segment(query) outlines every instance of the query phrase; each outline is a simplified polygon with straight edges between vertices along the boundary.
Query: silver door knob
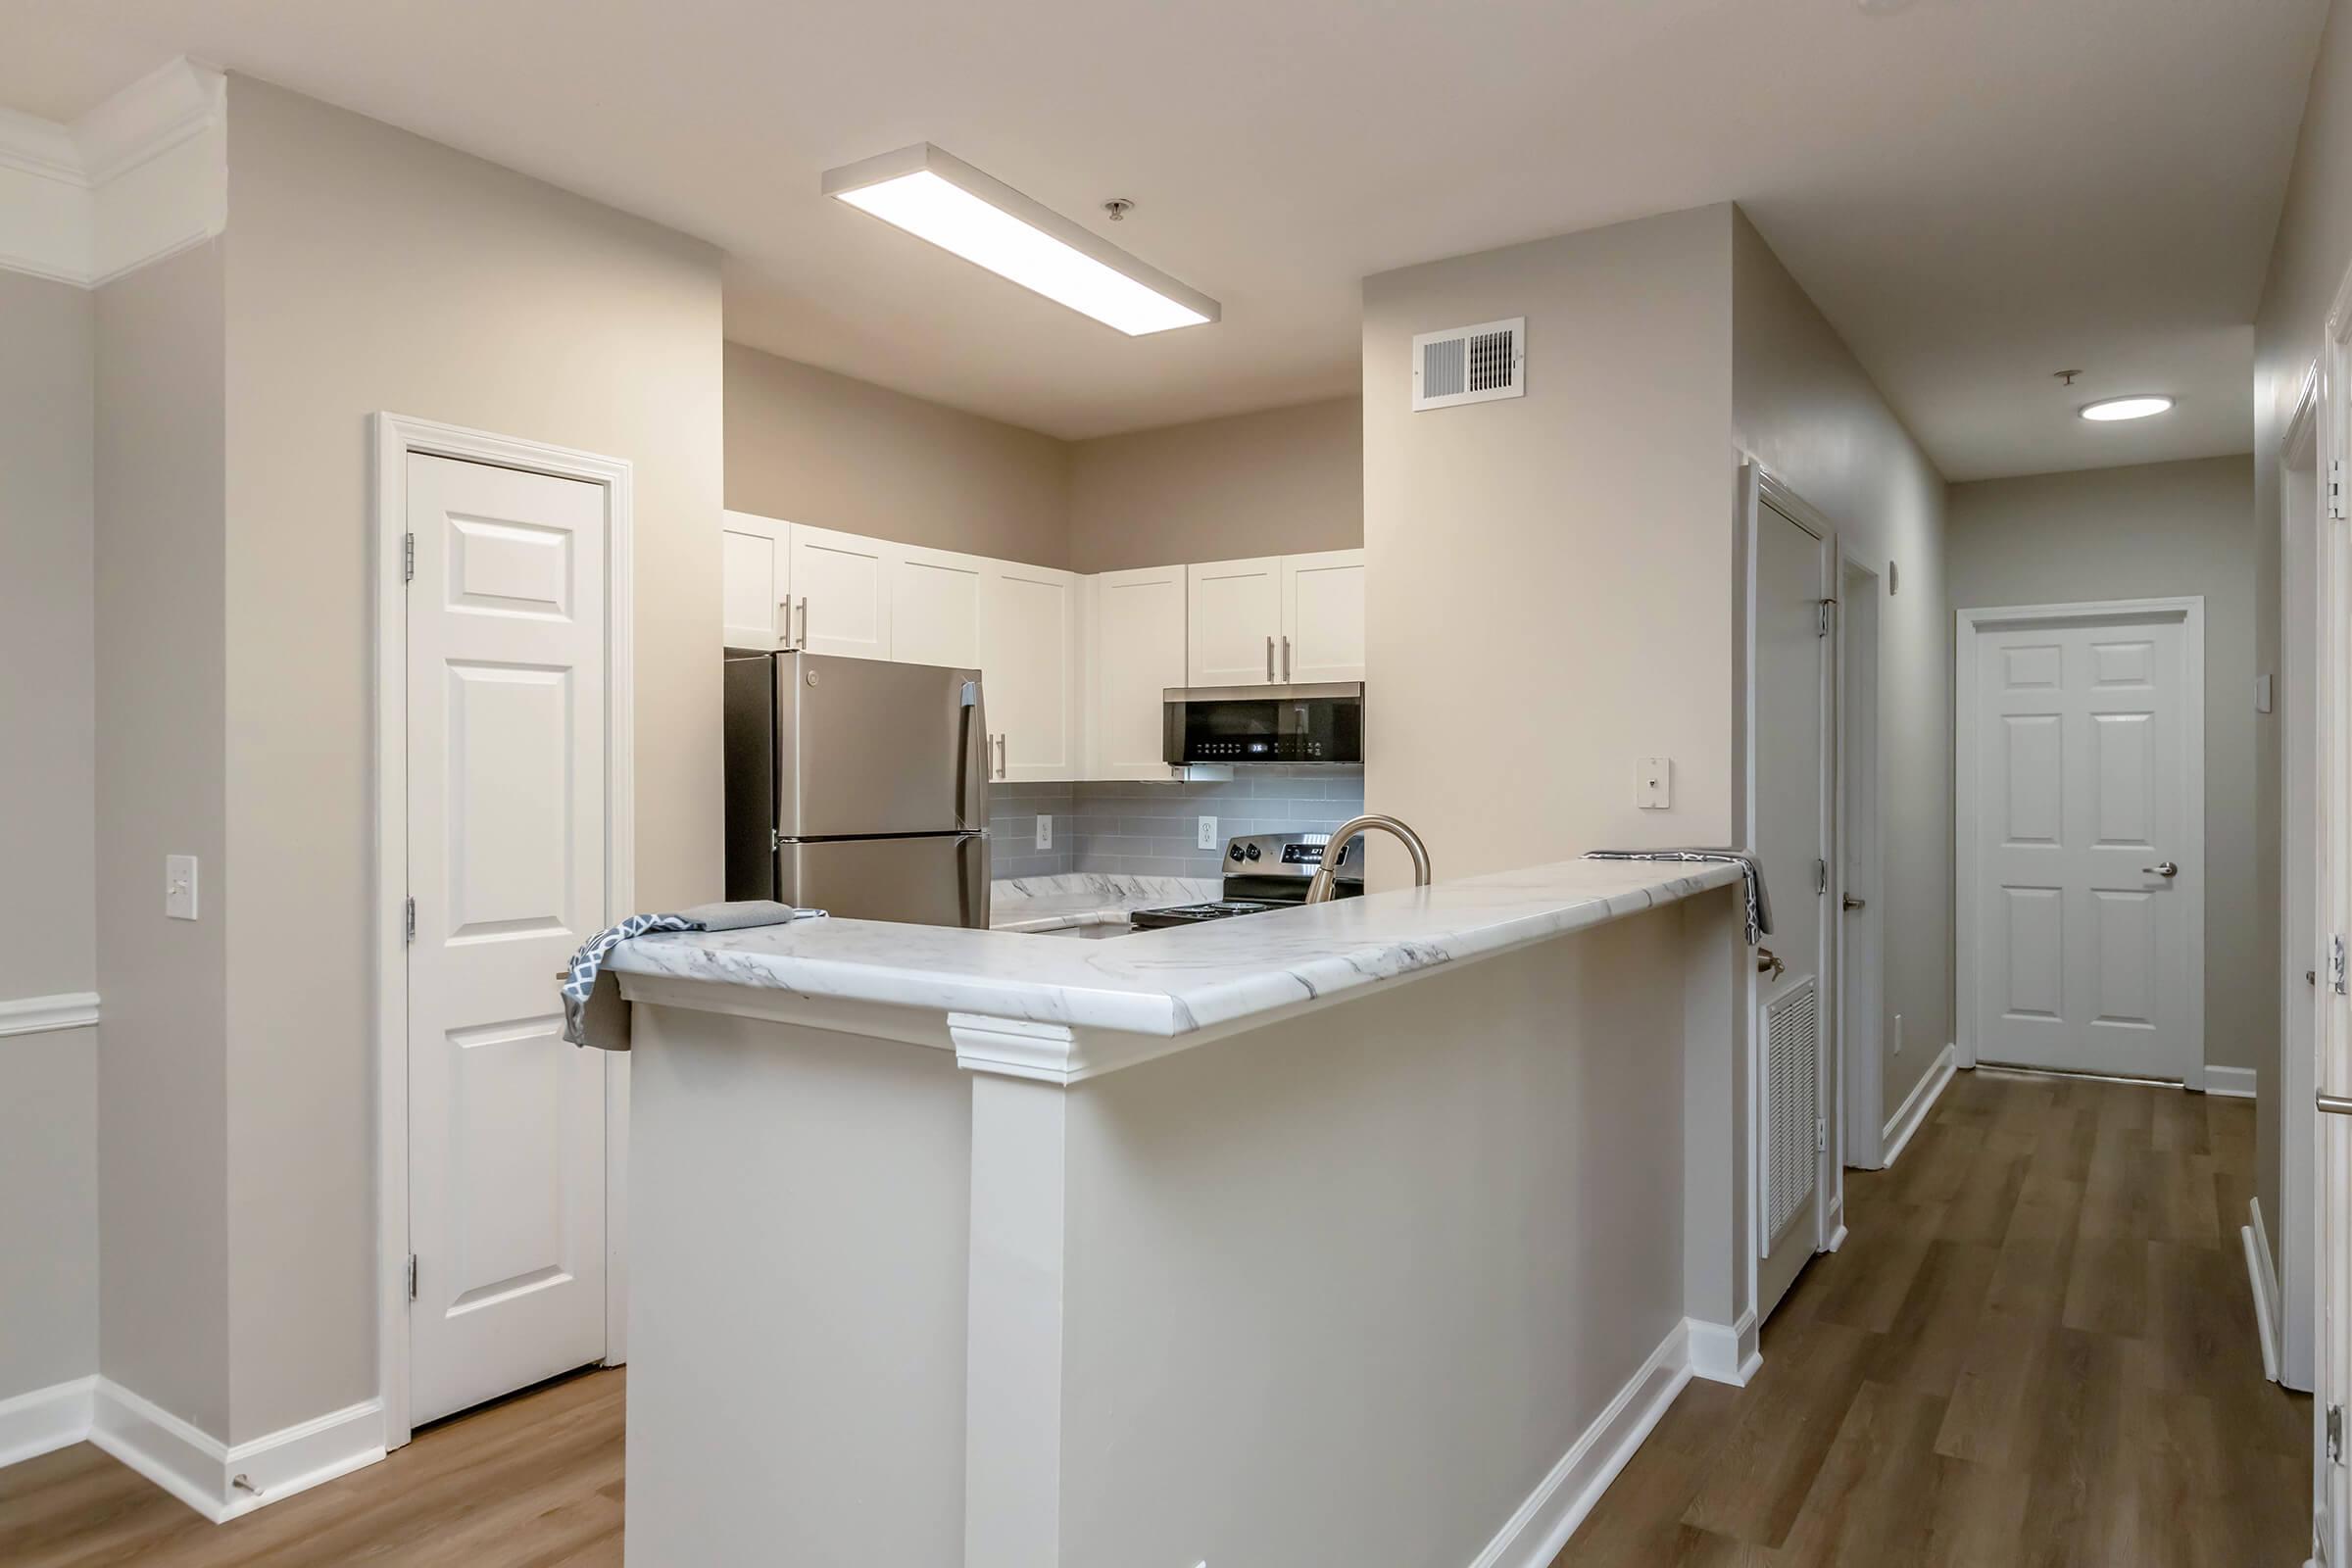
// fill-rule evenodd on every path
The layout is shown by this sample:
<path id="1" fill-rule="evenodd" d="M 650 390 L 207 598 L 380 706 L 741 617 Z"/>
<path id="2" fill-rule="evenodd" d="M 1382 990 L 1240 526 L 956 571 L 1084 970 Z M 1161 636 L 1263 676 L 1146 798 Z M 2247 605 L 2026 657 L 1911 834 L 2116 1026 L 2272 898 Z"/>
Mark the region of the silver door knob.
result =
<path id="1" fill-rule="evenodd" d="M 2169 879 L 2176 877 L 2180 871 L 2177 862 L 2167 859 L 2155 865 L 2141 868 L 2142 874 L 2153 874 Z"/>

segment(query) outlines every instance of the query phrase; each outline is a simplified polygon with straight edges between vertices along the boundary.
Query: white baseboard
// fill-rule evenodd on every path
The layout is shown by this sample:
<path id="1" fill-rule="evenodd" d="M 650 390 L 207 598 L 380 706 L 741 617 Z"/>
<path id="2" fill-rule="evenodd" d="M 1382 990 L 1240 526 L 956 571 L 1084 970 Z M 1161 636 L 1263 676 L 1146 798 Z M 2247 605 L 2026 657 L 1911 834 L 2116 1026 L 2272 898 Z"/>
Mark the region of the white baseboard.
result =
<path id="1" fill-rule="evenodd" d="M 1471 1564 L 1471 1568 L 1546 1568 L 1660 1419 L 1691 1375 L 1690 1323 L 1685 1320 L 1672 1331 Z"/>
<path id="2" fill-rule="evenodd" d="M 99 1022 L 99 995 L 85 992 L 49 995 L 0 1001 L 0 1036 L 36 1034 L 93 1026 Z"/>
<path id="3" fill-rule="evenodd" d="M 226 1444 L 107 1378 L 92 1379 L 90 1409 L 82 1431 L 67 1441 L 87 1440 L 215 1523 L 220 1523 L 385 1457 L 380 1402 L 370 1399 L 234 1446 Z"/>
<path id="4" fill-rule="evenodd" d="M 2204 1093 L 2234 1098 L 2253 1099 L 2257 1097 L 2257 1070 L 2253 1068 L 2206 1065 L 2202 1068 Z"/>
<path id="5" fill-rule="evenodd" d="M 84 1376 L 0 1400 L 0 1468 L 83 1441 L 91 1430 L 94 1376 Z"/>
<path id="6" fill-rule="evenodd" d="M 1891 1168 L 1953 1077 L 1956 1067 L 1956 1051 L 1948 1042 L 1882 1131 L 1883 1168 Z"/>
<path id="7" fill-rule="evenodd" d="M 2249 1200 L 2250 1223 L 2241 1229 L 2266 1377 L 2273 1382 L 2280 1381 L 2281 1303 L 2279 1286 L 2273 1261 L 2258 1198 Z"/>
<path id="8" fill-rule="evenodd" d="M 1691 1373 L 1695 1378 L 1743 1388 L 1761 1367 L 1755 1316 L 1752 1310 L 1742 1315 L 1739 1322 L 1729 1326 L 1692 1319 L 1686 1320 Z"/>

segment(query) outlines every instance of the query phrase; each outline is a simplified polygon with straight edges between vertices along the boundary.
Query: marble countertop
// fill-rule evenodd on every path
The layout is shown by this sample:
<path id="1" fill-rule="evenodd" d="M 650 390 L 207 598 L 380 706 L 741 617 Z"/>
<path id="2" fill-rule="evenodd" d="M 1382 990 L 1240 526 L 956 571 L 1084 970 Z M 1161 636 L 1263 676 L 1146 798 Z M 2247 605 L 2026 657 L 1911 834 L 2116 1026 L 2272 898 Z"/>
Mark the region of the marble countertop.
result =
<path id="1" fill-rule="evenodd" d="M 1475 960 L 1643 911 L 1740 879 L 1735 865 L 1575 860 L 1099 942 L 1041 940 L 1031 933 L 825 919 L 743 931 L 651 934 L 623 944 L 606 960 L 629 995 L 629 976 L 652 976 L 763 990 L 834 1003 L 863 1003 L 1148 1036 L 1176 1037 L 1340 996 L 1438 965 Z"/>
<path id="2" fill-rule="evenodd" d="M 1098 925 L 1125 924 L 1134 911 L 1208 901 L 1220 897 L 1220 880 L 1080 872 L 1033 878 L 1002 879 L 993 883 L 991 930 L 1023 933 L 1037 933 Z"/>

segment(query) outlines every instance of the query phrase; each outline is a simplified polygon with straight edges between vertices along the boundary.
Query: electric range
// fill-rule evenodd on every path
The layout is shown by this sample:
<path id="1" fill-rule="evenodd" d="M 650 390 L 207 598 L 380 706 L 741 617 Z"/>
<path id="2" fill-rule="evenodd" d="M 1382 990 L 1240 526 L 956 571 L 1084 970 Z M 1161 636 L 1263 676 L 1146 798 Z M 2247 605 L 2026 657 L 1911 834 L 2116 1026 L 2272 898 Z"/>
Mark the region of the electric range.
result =
<path id="1" fill-rule="evenodd" d="M 1329 840 L 1329 834 L 1303 832 L 1235 836 L 1229 840 L 1222 864 L 1221 898 L 1210 902 L 1138 911 L 1130 918 L 1138 929 L 1162 929 L 1301 906 Z M 1363 891 L 1361 841 L 1346 846 L 1335 872 L 1335 897 L 1359 897 Z"/>

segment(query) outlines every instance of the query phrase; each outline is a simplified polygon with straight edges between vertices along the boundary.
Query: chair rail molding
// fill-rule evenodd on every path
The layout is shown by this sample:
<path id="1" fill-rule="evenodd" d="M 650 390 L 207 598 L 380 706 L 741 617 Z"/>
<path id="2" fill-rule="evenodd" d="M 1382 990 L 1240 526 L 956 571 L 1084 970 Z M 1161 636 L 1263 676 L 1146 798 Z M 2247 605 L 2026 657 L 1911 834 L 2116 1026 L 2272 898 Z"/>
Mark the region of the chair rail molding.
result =
<path id="1" fill-rule="evenodd" d="M 223 73 L 182 57 L 173 59 L 67 125 L 0 109 L 0 268 L 91 289 L 220 234 L 226 223 L 226 86 Z"/>
<path id="2" fill-rule="evenodd" d="M 96 1026 L 100 1017 L 100 996 L 93 992 L 76 992 L 0 1001 L 0 1036 L 32 1035 Z"/>

